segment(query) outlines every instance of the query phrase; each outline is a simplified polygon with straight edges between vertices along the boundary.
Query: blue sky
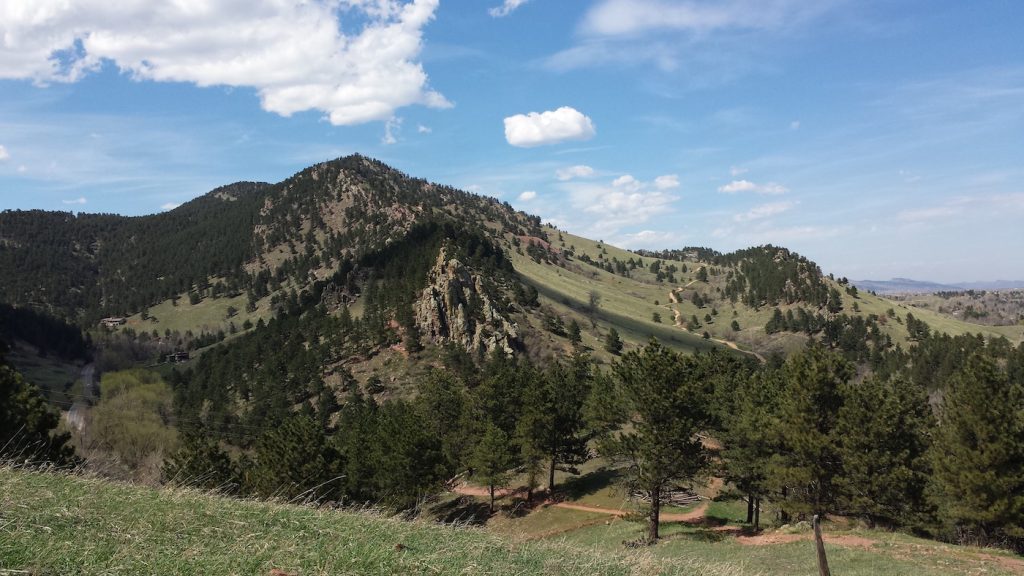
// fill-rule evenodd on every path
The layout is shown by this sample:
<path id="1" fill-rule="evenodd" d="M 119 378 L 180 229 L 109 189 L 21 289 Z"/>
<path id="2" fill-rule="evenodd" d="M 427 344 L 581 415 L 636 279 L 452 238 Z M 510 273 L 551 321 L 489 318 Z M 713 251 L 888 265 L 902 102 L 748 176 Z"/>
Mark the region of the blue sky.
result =
<path id="1" fill-rule="evenodd" d="M 588 0 L 377 0 L 289 1 L 185 0 L 156 7 L 144 0 L 111 3 L 98 0 L 0 0 L 0 207 L 139 214 L 158 212 L 236 180 L 278 181 L 313 163 L 356 152 L 378 158 L 408 173 L 499 198 L 572 232 L 633 248 L 663 248 L 701 245 L 727 250 L 765 243 L 787 246 L 819 262 L 825 271 L 856 279 L 902 276 L 943 282 L 1024 278 L 1024 42 L 1020 38 L 1024 4 L 1008 0 Z"/>

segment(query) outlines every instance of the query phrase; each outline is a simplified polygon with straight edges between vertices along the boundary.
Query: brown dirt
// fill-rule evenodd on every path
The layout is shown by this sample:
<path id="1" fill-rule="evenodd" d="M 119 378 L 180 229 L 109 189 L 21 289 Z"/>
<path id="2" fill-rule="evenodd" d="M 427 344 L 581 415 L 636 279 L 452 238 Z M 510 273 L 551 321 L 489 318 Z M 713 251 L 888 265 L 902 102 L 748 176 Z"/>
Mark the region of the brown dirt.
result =
<path id="1" fill-rule="evenodd" d="M 489 498 L 490 495 L 488 487 L 472 486 L 465 483 L 452 487 L 451 491 L 457 494 L 468 496 L 481 497 L 485 497 Z M 501 498 L 517 492 L 518 491 L 506 488 L 495 489 L 495 498 Z"/>
<path id="2" fill-rule="evenodd" d="M 758 546 L 778 544 L 782 544 L 813 539 L 813 534 L 794 534 L 768 533 L 754 536 L 739 536 L 735 539 L 739 544 L 754 546 Z M 849 548 L 870 549 L 877 542 L 860 536 L 850 535 L 825 535 L 823 538 L 826 543 Z"/>

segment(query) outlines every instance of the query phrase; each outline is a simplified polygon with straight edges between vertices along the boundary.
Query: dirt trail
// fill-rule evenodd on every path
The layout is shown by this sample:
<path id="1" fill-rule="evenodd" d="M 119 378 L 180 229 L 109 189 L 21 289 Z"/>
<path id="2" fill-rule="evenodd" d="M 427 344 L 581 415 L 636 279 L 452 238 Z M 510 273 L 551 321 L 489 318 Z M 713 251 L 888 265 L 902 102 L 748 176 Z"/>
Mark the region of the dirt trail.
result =
<path id="1" fill-rule="evenodd" d="M 662 513 L 659 519 L 663 522 L 691 522 L 699 520 L 705 516 L 708 506 L 707 502 L 703 502 L 692 511 L 681 513 Z M 563 502 L 552 503 L 551 506 L 559 508 L 612 515 L 617 517 L 621 517 L 630 513 L 631 511 L 619 509 L 614 509 Z"/>
<path id="2" fill-rule="evenodd" d="M 565 502 L 554 502 L 548 501 L 544 505 L 558 508 L 603 514 L 620 517 L 630 514 L 630 510 L 616 509 Z M 690 522 L 700 520 L 705 516 L 708 505 L 705 501 L 692 510 L 684 513 L 662 513 L 660 517 L 663 522 Z M 488 498 L 490 492 L 486 487 L 473 486 L 463 483 L 452 488 L 451 491 L 461 495 Z M 500 498 L 522 491 L 507 489 L 495 489 L 495 497 Z"/>
<path id="3" fill-rule="evenodd" d="M 812 534 L 797 534 L 767 533 L 753 536 L 739 536 L 735 539 L 740 545 L 759 546 L 789 543 L 814 539 Z M 870 549 L 877 542 L 860 536 L 850 535 L 824 535 L 823 538 L 826 543 L 852 548 Z"/>
<path id="4" fill-rule="evenodd" d="M 490 497 L 489 489 L 485 487 L 475 486 L 471 486 L 465 483 L 452 487 L 451 491 L 461 495 L 479 497 Z M 495 498 L 501 498 L 515 493 L 518 490 L 514 490 L 506 488 L 495 488 Z"/>
<path id="5" fill-rule="evenodd" d="M 735 342 L 730 341 L 718 338 L 710 338 L 711 341 L 721 344 L 729 348 L 743 353 L 752 355 L 758 359 L 761 363 L 765 363 L 766 359 L 758 353 L 741 349 Z M 686 327 L 680 311 L 673 307 L 671 309 L 674 315 L 674 325 L 683 331 L 690 332 Z M 673 290 L 670 290 L 669 295 L 670 302 L 674 304 L 680 303 Z"/>

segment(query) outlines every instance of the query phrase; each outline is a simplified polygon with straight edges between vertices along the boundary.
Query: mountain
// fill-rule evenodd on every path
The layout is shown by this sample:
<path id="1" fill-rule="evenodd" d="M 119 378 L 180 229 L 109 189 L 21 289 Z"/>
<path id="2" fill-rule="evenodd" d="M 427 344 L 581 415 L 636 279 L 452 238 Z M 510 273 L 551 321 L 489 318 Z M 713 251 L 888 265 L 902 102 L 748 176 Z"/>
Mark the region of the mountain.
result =
<path id="1" fill-rule="evenodd" d="M 1009 290 L 1024 289 L 1024 280 L 1011 281 L 1007 280 L 997 280 L 993 281 L 963 282 L 956 284 L 964 289 L 973 290 Z"/>
<path id="2" fill-rule="evenodd" d="M 878 280 L 860 280 L 852 281 L 852 283 L 862 290 L 883 294 L 908 293 L 929 293 L 945 291 L 956 291 L 965 289 L 962 285 L 953 285 L 943 284 L 926 281 L 921 281 L 904 278 L 895 278 L 886 281 Z"/>
<path id="3" fill-rule="evenodd" d="M 101 318 L 114 317 L 114 332 L 135 339 L 125 354 L 157 360 L 180 349 L 203 351 L 224 339 L 275 348 L 291 338 L 328 384 L 340 386 L 350 377 L 361 383 L 385 379 L 386 388 L 399 388 L 436 362 L 438 352 L 451 344 L 479 358 L 496 351 L 542 358 L 570 354 L 578 332 L 581 345 L 605 362 L 615 355 L 604 348 L 613 328 L 629 350 L 653 337 L 682 352 L 714 348 L 763 356 L 800 348 L 809 337 L 851 344 L 872 334 L 878 344 L 905 342 L 909 335 L 901 322 L 885 322 L 912 310 L 825 276 L 816 264 L 782 247 L 763 246 L 725 254 L 699 247 L 657 252 L 631 252 L 543 225 L 539 217 L 516 211 L 506 203 L 412 177 L 366 157 L 355 155 L 308 167 L 280 183 L 241 182 L 221 187 L 170 212 L 139 217 L 34 211 L 0 212 L 0 301 L 48 312 L 93 329 Z M 926 310 L 913 310 L 914 317 L 953 334 L 978 332 L 975 326 Z M 309 334 L 299 341 L 282 329 L 299 316 L 333 336 L 332 347 L 319 347 L 330 338 Z M 1014 327 L 984 327 L 983 334 L 1020 339 Z M 272 341 L 255 333 L 279 319 Z"/>

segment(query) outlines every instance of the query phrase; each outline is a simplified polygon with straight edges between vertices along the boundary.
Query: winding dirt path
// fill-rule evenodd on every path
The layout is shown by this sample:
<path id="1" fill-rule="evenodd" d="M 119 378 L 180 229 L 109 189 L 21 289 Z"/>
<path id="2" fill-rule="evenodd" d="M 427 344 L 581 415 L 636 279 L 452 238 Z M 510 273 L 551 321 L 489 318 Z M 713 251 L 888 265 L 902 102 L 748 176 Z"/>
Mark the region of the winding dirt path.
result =
<path id="1" fill-rule="evenodd" d="M 735 342 L 713 337 L 709 340 L 723 345 L 729 348 L 742 353 L 752 355 L 758 359 L 762 363 L 766 363 L 766 359 L 763 356 L 756 352 L 741 349 Z M 682 313 L 676 308 L 670 306 L 674 316 L 674 323 L 677 328 L 686 332 L 693 333 L 685 327 Z M 669 290 L 669 300 L 673 304 L 679 304 L 680 302 L 676 296 L 674 290 Z M 697 280 L 695 280 L 686 285 L 688 286 Z"/>
<path id="2" fill-rule="evenodd" d="M 630 510 L 616 509 L 565 502 L 545 501 L 542 506 L 574 510 L 608 515 L 618 517 L 622 517 L 632 512 Z M 708 506 L 707 502 L 703 502 L 692 510 L 684 513 L 662 513 L 660 517 L 662 522 L 692 522 L 701 520 L 705 516 Z M 486 487 L 473 486 L 463 483 L 452 488 L 451 491 L 460 495 L 489 498 L 489 491 Z M 495 497 L 500 498 L 523 491 L 519 489 L 505 489 L 495 489 Z"/>

